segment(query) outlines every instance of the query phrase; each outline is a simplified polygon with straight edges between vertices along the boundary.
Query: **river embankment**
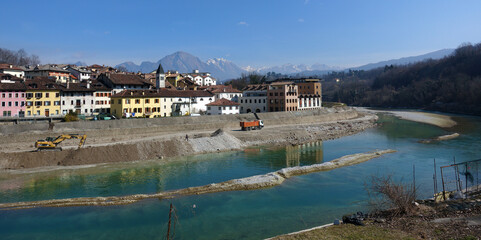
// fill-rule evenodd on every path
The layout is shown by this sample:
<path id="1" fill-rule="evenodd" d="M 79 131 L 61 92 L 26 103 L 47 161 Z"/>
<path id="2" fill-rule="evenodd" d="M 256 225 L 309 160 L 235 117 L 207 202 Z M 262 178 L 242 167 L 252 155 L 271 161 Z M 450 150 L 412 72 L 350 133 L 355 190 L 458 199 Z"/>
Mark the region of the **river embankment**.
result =
<path id="1" fill-rule="evenodd" d="M 259 145 L 295 145 L 307 142 L 332 139 L 354 134 L 375 126 L 377 118 L 375 114 L 360 112 L 348 107 L 299 112 L 259 113 L 259 117 L 264 120 L 265 128 L 257 131 L 240 131 L 239 121 L 252 120 L 256 117 L 252 114 L 148 119 L 136 119 L 90 122 L 58 123 L 52 128 L 42 124 L 31 124 L 7 126 L 0 126 L 2 137 L 0 141 L 0 169 L 18 169 L 57 166 L 69 166 L 102 163 L 140 161 L 213 152 L 236 150 Z M 88 138 L 84 147 L 76 150 L 77 140 L 68 140 L 61 143 L 63 151 L 57 152 L 34 152 L 33 143 L 39 139 L 44 139 L 48 136 L 55 136 L 68 133 L 78 133 L 87 134 Z"/>

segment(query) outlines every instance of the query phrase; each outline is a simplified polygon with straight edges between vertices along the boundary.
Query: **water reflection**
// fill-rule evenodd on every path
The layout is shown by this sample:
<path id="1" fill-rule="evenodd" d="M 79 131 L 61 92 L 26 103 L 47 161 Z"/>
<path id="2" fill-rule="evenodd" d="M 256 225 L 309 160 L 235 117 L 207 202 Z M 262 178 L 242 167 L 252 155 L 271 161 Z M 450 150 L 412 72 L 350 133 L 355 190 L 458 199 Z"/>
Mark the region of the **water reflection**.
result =
<path id="1" fill-rule="evenodd" d="M 287 146 L 285 149 L 286 154 L 285 155 L 285 167 L 291 167 L 305 165 L 310 165 L 324 162 L 323 161 L 323 141 L 313 142 L 300 145 L 292 146 Z"/>

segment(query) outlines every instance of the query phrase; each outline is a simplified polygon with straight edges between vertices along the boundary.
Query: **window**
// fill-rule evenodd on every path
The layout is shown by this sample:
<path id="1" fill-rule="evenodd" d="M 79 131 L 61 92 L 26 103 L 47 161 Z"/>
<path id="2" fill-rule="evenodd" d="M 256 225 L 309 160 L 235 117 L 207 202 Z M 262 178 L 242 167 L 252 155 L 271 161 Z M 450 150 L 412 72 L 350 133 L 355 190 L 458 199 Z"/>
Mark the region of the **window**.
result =
<path id="1" fill-rule="evenodd" d="M 27 101 L 26 104 L 26 106 L 33 106 L 33 102 L 31 101 Z"/>
<path id="2" fill-rule="evenodd" d="M 130 104 L 130 99 L 125 99 L 125 102 L 126 104 Z"/>
<path id="3" fill-rule="evenodd" d="M 10 98 L 12 98 L 12 93 L 9 93 L 8 96 Z"/>
<path id="4" fill-rule="evenodd" d="M 206 108 L 209 110 L 211 110 L 211 107 L 209 106 Z"/>
<path id="5" fill-rule="evenodd" d="M 2 93 L 2 98 L 5 98 L 6 94 L 5 96 L 5 93 Z"/>
<path id="6" fill-rule="evenodd" d="M 27 111 L 27 116 L 31 116 L 31 111 Z"/>
<path id="7" fill-rule="evenodd" d="M 159 99 L 155 99 L 154 102 L 155 103 L 159 103 Z M 164 97 L 164 101 L 165 103 L 165 99 Z"/>
<path id="8" fill-rule="evenodd" d="M 44 106 L 50 106 L 50 101 L 45 101 L 44 104 Z"/>
<path id="9" fill-rule="evenodd" d="M 231 107 L 230 105 L 229 110 L 232 110 L 232 106 Z"/>
<path id="10" fill-rule="evenodd" d="M 32 98 L 33 97 L 33 93 L 28 93 L 26 94 L 27 98 Z"/>
<path id="11" fill-rule="evenodd" d="M 56 110 L 55 113 L 57 115 L 59 115 L 59 110 Z"/>
<path id="12" fill-rule="evenodd" d="M 48 98 L 49 98 L 49 93 L 45 93 L 45 97 Z"/>
<path id="13" fill-rule="evenodd" d="M 42 93 L 35 93 L 35 98 L 42 98 Z"/>
<path id="14" fill-rule="evenodd" d="M 5 107 L 6 105 L 6 103 L 4 102 L 2 102 L 2 107 Z"/>
<path id="15" fill-rule="evenodd" d="M 72 99 L 71 101 L 71 105 L 73 105 L 74 104 Z"/>
<path id="16" fill-rule="evenodd" d="M 121 99 L 119 99 L 118 102 L 118 104 L 121 104 Z"/>
<path id="17" fill-rule="evenodd" d="M 145 99 L 145 103 L 147 104 L 151 102 L 150 101 L 149 99 Z"/>
<path id="18" fill-rule="evenodd" d="M 8 102 L 8 106 L 11 107 L 12 106 L 12 102 Z"/>
<path id="19" fill-rule="evenodd" d="M 18 98 L 18 93 L 15 93 L 15 98 Z"/>
<path id="20" fill-rule="evenodd" d="M 42 106 L 42 102 L 40 101 L 36 101 L 35 104 L 35 106 Z"/>
<path id="21" fill-rule="evenodd" d="M 219 105 L 218 110 L 221 110 L 221 107 Z"/>
<path id="22" fill-rule="evenodd" d="M 21 96 L 23 99 L 25 97 L 24 93 L 22 93 Z"/>
<path id="23" fill-rule="evenodd" d="M 136 104 L 140 104 L 140 99 L 135 99 L 135 102 Z"/>
<path id="24" fill-rule="evenodd" d="M 59 106 L 60 105 L 60 101 L 54 101 L 54 105 L 57 106 Z"/>
<path id="25" fill-rule="evenodd" d="M 223 106 L 223 110 L 226 110 L 226 108 L 227 107 Z"/>
<path id="26" fill-rule="evenodd" d="M 40 110 L 37 110 L 37 113 L 35 114 L 40 115 Z"/>

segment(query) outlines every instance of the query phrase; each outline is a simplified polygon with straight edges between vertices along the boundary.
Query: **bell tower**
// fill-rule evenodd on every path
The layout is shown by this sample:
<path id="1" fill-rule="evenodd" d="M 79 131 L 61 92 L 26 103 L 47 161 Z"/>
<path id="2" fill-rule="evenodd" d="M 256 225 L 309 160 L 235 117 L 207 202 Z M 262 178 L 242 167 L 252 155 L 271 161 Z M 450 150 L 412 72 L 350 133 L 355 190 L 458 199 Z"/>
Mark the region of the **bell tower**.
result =
<path id="1" fill-rule="evenodd" d="M 165 74 L 163 68 L 159 62 L 158 70 L 157 68 L 156 73 L 156 87 L 157 89 L 161 88 L 165 88 Z"/>

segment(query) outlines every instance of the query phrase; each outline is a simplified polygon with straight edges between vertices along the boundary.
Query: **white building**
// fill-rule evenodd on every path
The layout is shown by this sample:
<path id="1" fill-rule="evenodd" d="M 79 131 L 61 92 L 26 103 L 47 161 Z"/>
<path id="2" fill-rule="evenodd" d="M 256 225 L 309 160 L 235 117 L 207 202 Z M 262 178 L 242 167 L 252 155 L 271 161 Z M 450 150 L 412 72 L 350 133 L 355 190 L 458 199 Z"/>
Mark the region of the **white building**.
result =
<path id="1" fill-rule="evenodd" d="M 309 94 L 298 95 L 299 102 L 298 100 L 298 110 L 305 110 L 320 109 L 321 107 L 321 95 Z"/>
<path id="2" fill-rule="evenodd" d="M 211 103 L 207 104 L 207 115 L 222 115 L 235 114 L 239 114 L 239 103 L 222 98 Z"/>
<path id="3" fill-rule="evenodd" d="M 99 113 L 110 113 L 111 104 L 111 100 L 112 90 L 96 80 L 88 80 L 91 82 L 91 86 L 94 90 L 94 115 L 96 115 Z"/>
<path id="4" fill-rule="evenodd" d="M 216 79 L 212 77 L 210 73 L 206 72 L 199 72 L 199 70 L 194 70 L 193 73 L 185 73 L 181 75 L 184 77 L 186 77 L 193 81 L 196 84 L 200 86 L 209 86 L 216 85 Z"/>
<path id="5" fill-rule="evenodd" d="M 68 82 L 61 87 L 60 94 L 61 104 L 60 102 L 61 115 L 67 115 L 70 111 L 88 116 L 92 115 L 94 111 L 95 106 L 94 93 L 95 90 L 91 87 L 89 83 L 70 83 Z"/>
<path id="6" fill-rule="evenodd" d="M 211 92 L 216 95 L 215 96 L 215 100 L 218 100 L 224 98 L 238 103 L 240 96 L 241 98 L 243 94 L 242 91 L 233 88 L 232 86 L 228 85 L 215 85 L 211 86 L 203 87 L 205 88 L 203 89 Z"/>
<path id="7" fill-rule="evenodd" d="M 194 114 L 204 114 L 207 110 L 207 105 L 215 100 L 213 94 L 207 91 L 183 90 L 177 91 L 171 91 L 176 94 L 173 96 L 172 111 L 172 116 L 178 116 Z"/>
<path id="8" fill-rule="evenodd" d="M 245 89 L 244 87 L 242 95 L 239 99 L 240 107 L 240 113 L 261 112 L 267 112 L 267 91 L 268 85 L 260 84 L 262 85 L 248 85 Z"/>
<path id="9" fill-rule="evenodd" d="M 90 75 L 91 77 L 92 72 L 86 68 L 81 67 L 77 67 L 67 66 L 65 69 L 71 73 L 74 76 L 81 82 L 83 81 L 90 80 Z"/>
<path id="10" fill-rule="evenodd" d="M 9 74 L 16 77 L 20 78 L 24 78 L 24 74 L 25 76 L 24 70 L 19 67 L 9 64 L 0 64 L 0 73 Z"/>

